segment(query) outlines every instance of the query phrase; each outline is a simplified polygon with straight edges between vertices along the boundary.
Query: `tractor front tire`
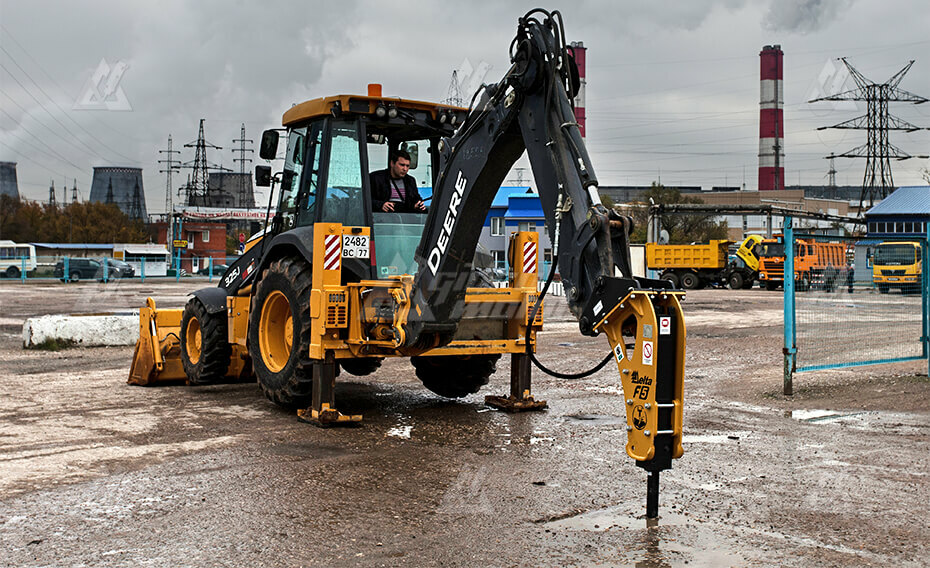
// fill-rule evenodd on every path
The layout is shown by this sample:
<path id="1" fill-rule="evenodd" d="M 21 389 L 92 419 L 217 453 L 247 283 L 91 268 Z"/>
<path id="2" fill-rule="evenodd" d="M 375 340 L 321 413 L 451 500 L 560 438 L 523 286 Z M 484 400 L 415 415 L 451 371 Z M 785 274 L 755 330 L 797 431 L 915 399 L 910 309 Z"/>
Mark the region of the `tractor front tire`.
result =
<path id="1" fill-rule="evenodd" d="M 480 388 L 488 383 L 490 377 L 496 370 L 496 365 L 501 355 L 496 355 L 446 356 L 417 356 L 411 357 L 411 362 L 414 366 L 418 377 L 427 389 L 441 396 L 448 398 L 459 398 L 479 392 Z"/>
<path id="2" fill-rule="evenodd" d="M 297 408 L 309 406 L 312 394 L 312 369 L 300 367 L 300 359 L 309 353 L 311 326 L 309 314 L 310 298 L 312 286 L 310 265 L 301 258 L 285 257 L 274 261 L 264 270 L 252 303 L 248 333 L 249 352 L 259 386 L 267 398 L 278 405 L 289 408 Z"/>
<path id="3" fill-rule="evenodd" d="M 184 370 L 190 384 L 197 385 L 213 384 L 221 381 L 225 376 L 231 360 L 231 347 L 228 342 L 228 327 L 226 311 L 210 314 L 199 298 L 192 298 L 185 307 L 181 320 L 180 341 L 181 359 Z"/>

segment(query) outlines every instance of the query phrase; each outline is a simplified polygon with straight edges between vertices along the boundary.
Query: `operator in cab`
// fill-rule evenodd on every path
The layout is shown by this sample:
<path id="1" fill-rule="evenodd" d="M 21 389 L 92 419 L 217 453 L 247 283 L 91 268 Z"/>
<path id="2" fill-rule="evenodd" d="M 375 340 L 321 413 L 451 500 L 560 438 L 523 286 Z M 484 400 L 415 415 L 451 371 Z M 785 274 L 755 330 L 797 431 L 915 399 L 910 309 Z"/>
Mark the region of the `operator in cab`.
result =
<path id="1" fill-rule="evenodd" d="M 378 212 L 391 212 L 402 213 L 425 212 L 426 207 L 417 190 L 416 180 L 407 173 L 410 167 L 410 154 L 403 150 L 392 150 L 389 157 L 389 167 L 384 170 L 375 171 L 370 174 L 370 184 L 372 195 L 373 211 Z"/>

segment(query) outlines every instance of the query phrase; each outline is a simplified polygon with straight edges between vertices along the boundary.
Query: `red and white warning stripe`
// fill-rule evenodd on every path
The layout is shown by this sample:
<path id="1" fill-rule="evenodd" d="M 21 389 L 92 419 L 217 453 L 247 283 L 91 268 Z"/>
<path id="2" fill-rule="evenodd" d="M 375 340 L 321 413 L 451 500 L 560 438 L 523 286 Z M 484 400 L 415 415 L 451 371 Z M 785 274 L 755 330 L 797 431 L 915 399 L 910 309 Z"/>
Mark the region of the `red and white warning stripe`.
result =
<path id="1" fill-rule="evenodd" d="M 324 270 L 336 270 L 340 268 L 341 256 L 341 235 L 326 235 L 324 238 Z"/>
<path id="2" fill-rule="evenodd" d="M 532 241 L 525 241 L 523 247 L 523 273 L 535 273 L 537 269 L 537 244 Z"/>

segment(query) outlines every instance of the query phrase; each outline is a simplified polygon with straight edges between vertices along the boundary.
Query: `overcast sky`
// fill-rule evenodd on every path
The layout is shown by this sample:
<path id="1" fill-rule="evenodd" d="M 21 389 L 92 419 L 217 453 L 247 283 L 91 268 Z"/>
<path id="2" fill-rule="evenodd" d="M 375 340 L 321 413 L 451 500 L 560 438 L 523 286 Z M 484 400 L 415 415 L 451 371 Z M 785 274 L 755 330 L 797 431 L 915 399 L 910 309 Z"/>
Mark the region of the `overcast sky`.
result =
<path id="1" fill-rule="evenodd" d="M 508 49 L 517 21 L 535 2 L 342 1 L 232 2 L 222 1 L 114 2 L 0 2 L 0 160 L 16 162 L 23 197 L 46 200 L 51 179 L 58 188 L 75 180 L 84 199 L 89 195 L 93 165 L 142 166 L 149 213 L 164 211 L 166 182 L 157 162 L 170 134 L 184 161 L 194 160 L 192 150 L 178 147 L 197 138 L 198 120 L 205 117 L 207 140 L 224 148 L 207 155 L 210 161 L 238 170 L 231 148 L 245 122 L 247 138 L 258 140 L 263 129 L 280 125 L 281 114 L 295 102 L 332 94 L 365 92 L 367 83 L 382 82 L 385 94 L 436 101 L 446 98 L 452 73 L 467 58 L 473 66 L 491 65 L 485 81 L 497 81 L 509 66 Z M 759 52 L 765 44 L 780 44 L 784 51 L 786 183 L 826 185 L 827 156 L 865 144 L 865 131 L 815 129 L 864 114 L 865 107 L 842 109 L 805 103 L 827 64 L 844 55 L 867 77 L 881 83 L 916 58 L 900 88 L 930 98 L 930 11 L 925 0 L 874 2 L 843 0 L 636 2 L 606 1 L 556 2 L 542 7 L 562 10 L 568 41 L 583 41 L 587 49 L 587 141 L 601 185 L 648 184 L 659 179 L 665 184 L 756 187 L 758 159 Z M 118 83 L 129 110 L 75 110 L 101 61 L 126 64 Z M 930 154 L 930 130 L 911 133 L 891 132 L 891 143 L 911 154 Z M 920 173 L 928 160 L 892 162 L 895 185 L 923 184 Z M 918 105 L 892 104 L 892 113 L 918 126 L 930 127 L 930 103 Z M 837 184 L 861 185 L 865 160 L 836 160 Z"/>

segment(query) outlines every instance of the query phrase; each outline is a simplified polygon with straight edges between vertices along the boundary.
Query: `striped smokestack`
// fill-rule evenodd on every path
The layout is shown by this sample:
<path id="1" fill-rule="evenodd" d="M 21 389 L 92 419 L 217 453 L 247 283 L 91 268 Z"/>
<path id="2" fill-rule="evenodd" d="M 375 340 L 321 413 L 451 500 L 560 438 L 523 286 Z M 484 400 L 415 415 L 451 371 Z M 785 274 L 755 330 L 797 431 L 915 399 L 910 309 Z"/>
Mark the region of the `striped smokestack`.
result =
<path id="1" fill-rule="evenodd" d="M 758 172 L 758 190 L 777 190 L 784 189 L 784 151 L 783 102 L 783 53 L 779 45 L 764 46 L 760 53 L 761 73 L 759 165 Z"/>
<path id="2" fill-rule="evenodd" d="M 583 42 L 572 42 L 569 48 L 571 51 L 578 69 L 580 80 L 580 85 L 578 93 L 574 100 L 575 107 L 574 112 L 580 131 L 582 137 L 586 137 L 585 120 L 585 104 L 586 76 L 585 70 L 586 58 L 586 49 L 583 45 Z"/>

